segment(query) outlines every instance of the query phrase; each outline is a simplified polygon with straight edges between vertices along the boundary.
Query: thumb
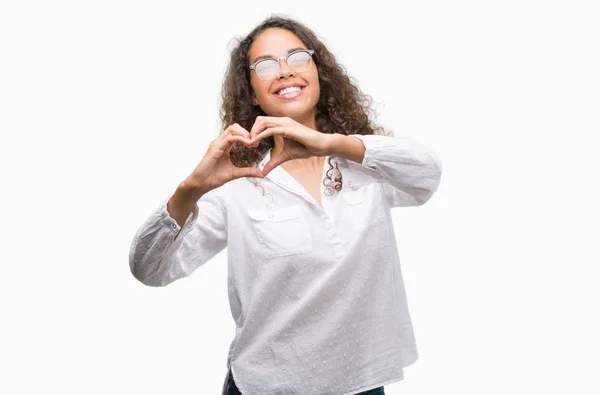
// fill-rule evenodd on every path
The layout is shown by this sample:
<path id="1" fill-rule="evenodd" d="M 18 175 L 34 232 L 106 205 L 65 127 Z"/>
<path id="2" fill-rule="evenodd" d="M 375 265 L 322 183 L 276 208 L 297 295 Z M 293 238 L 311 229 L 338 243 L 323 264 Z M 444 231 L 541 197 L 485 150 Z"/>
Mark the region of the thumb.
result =
<path id="1" fill-rule="evenodd" d="M 265 176 L 272 170 L 276 167 L 285 162 L 287 160 L 282 156 L 284 155 L 277 155 L 279 156 L 271 157 L 270 159 L 265 165 L 262 171 L 262 172 Z"/>

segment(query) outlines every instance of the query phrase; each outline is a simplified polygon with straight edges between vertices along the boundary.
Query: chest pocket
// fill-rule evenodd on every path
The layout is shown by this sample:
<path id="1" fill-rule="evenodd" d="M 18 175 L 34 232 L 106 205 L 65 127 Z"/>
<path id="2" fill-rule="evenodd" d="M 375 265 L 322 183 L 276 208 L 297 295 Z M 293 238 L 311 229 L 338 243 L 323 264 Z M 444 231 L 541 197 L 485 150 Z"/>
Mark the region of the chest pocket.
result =
<path id="1" fill-rule="evenodd" d="M 248 214 L 252 221 L 253 228 L 254 228 L 263 250 L 263 254 L 268 258 L 301 254 L 309 252 L 312 248 L 312 240 L 307 220 L 303 218 L 299 205 L 279 209 L 271 210 L 248 210 Z"/>
<path id="2" fill-rule="evenodd" d="M 354 205 L 361 204 L 365 199 L 367 191 L 365 187 L 359 188 L 354 189 L 354 188 L 347 187 L 342 190 L 342 195 L 344 199 L 347 204 L 352 206 Z"/>
<path id="3" fill-rule="evenodd" d="M 390 240 L 389 226 L 386 214 L 387 206 L 381 202 L 383 185 L 377 182 L 367 187 L 356 188 L 345 188 L 342 192 L 342 196 L 345 203 L 347 216 L 353 224 L 353 234 L 356 239 L 356 243 L 360 245 L 360 250 L 365 251 L 384 248 L 390 245 Z"/>

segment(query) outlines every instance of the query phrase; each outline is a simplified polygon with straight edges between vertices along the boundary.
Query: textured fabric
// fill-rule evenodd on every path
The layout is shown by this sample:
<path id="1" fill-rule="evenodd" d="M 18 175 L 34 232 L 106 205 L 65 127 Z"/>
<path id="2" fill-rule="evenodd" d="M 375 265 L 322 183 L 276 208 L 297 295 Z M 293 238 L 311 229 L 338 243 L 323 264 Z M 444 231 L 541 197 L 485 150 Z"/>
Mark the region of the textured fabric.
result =
<path id="1" fill-rule="evenodd" d="M 440 160 L 431 150 L 408 138 L 377 135 L 351 135 L 362 140 L 366 149 L 362 164 L 341 158 L 334 158 L 343 177 L 343 189 L 328 197 L 321 186 L 322 209 L 296 180 L 279 165 L 263 179 L 238 178 L 202 196 L 181 229 L 166 211 L 167 197 L 136 233 L 130 249 L 130 268 L 136 279 L 149 286 L 163 286 L 189 275 L 226 247 L 228 252 L 228 294 L 236 331 L 228 352 L 227 365 L 243 395 L 350 395 L 376 388 L 403 379 L 403 368 L 419 358 L 405 293 L 390 208 L 423 205 L 438 188 L 442 172 Z M 270 150 L 258 167 L 262 169 L 270 158 Z M 329 169 L 326 156 L 322 175 Z"/>

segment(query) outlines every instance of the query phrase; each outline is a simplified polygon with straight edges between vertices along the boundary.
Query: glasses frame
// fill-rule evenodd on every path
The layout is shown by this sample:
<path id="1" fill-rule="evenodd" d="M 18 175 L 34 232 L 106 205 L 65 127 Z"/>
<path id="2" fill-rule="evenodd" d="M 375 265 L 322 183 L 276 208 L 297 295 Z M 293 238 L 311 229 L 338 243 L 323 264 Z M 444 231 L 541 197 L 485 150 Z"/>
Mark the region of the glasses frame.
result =
<path id="1" fill-rule="evenodd" d="M 300 49 L 302 50 L 297 50 L 290 53 L 286 56 L 279 57 L 275 58 L 267 58 L 261 59 L 255 62 L 251 65 L 249 67 L 250 70 L 254 70 L 258 78 L 262 80 L 271 80 L 277 78 L 281 70 L 281 66 L 280 64 L 281 60 L 285 60 L 287 65 L 287 60 L 290 56 L 295 54 L 299 52 L 307 52 L 310 56 L 309 60 L 313 60 L 312 58 L 315 52 L 314 50 L 308 49 Z M 279 70 L 274 78 L 266 79 L 261 78 L 259 74 L 256 71 L 256 67 L 259 63 L 268 60 L 276 60 L 279 68 Z M 292 67 L 288 65 L 288 66 L 292 71 L 296 72 Z"/>

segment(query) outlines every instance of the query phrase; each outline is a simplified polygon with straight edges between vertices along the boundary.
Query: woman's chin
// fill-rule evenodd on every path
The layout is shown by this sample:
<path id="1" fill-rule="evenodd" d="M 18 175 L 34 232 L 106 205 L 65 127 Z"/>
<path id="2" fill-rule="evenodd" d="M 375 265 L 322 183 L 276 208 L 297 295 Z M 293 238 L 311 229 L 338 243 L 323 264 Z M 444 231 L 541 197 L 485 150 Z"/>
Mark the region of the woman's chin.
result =
<path id="1" fill-rule="evenodd" d="M 268 115 L 275 117 L 288 117 L 298 122 L 302 120 L 313 118 L 315 117 L 316 113 L 315 109 L 307 111 L 305 106 L 286 106 L 286 108 L 280 108 L 276 111 L 273 112 L 273 115 Z"/>

